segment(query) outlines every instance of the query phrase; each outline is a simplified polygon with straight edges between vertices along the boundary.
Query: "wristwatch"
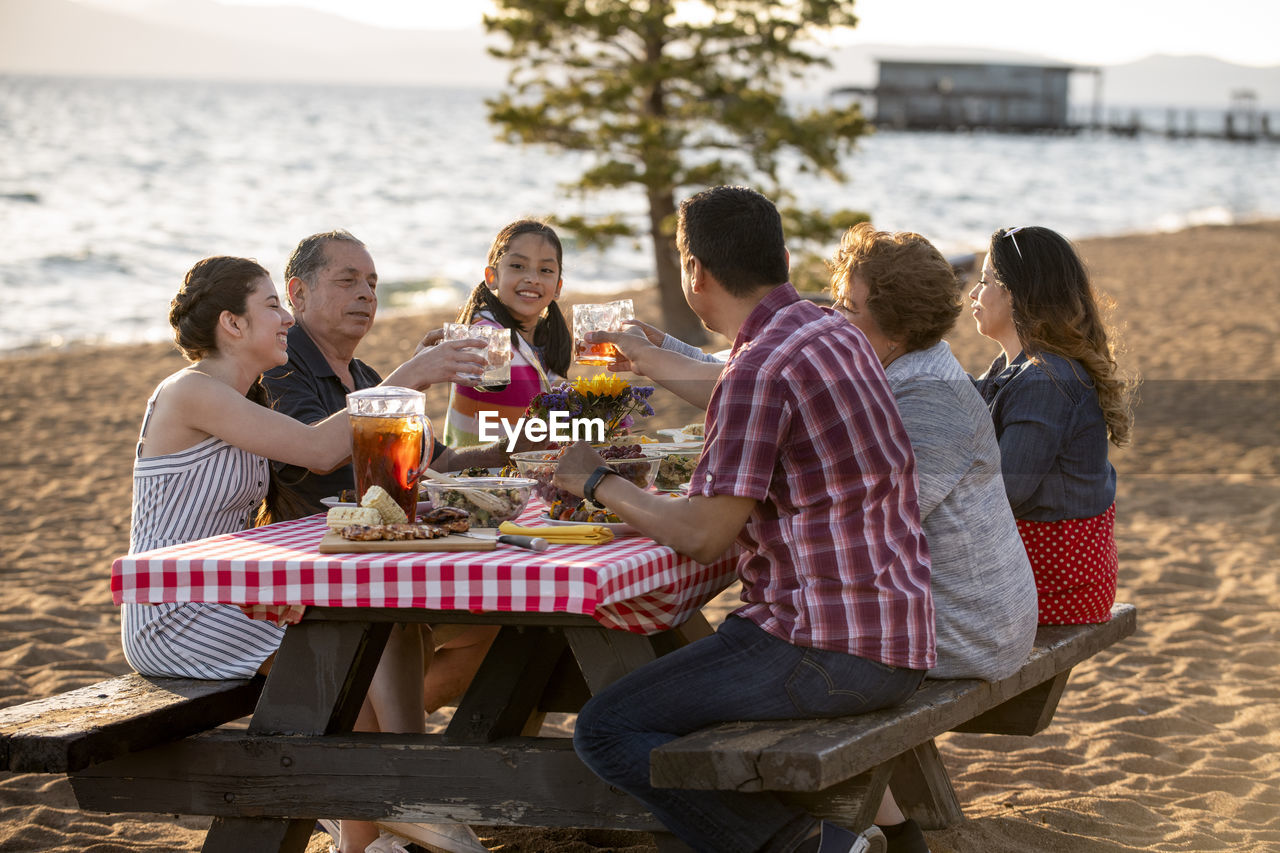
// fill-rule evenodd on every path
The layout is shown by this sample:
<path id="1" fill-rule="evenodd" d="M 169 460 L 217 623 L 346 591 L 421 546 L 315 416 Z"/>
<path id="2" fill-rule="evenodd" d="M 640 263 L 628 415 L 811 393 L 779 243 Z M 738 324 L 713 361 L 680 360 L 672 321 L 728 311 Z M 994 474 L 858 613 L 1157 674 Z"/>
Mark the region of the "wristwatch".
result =
<path id="1" fill-rule="evenodd" d="M 587 500 L 594 504 L 600 505 L 595 496 L 595 491 L 599 484 L 606 476 L 617 473 L 614 470 L 606 465 L 601 465 L 594 469 L 586 480 L 583 489 L 583 497 Z"/>

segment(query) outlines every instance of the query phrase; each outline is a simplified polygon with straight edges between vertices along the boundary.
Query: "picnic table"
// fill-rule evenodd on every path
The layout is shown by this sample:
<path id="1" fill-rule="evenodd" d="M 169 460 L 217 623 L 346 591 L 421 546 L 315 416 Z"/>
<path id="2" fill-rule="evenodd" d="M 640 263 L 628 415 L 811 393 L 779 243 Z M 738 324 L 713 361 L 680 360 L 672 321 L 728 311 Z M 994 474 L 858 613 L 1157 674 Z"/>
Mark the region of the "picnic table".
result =
<path id="1" fill-rule="evenodd" d="M 613 828 L 652 832 L 662 853 L 688 852 L 639 802 L 603 783 L 579 761 L 568 738 L 524 733 L 540 711 L 576 711 L 590 695 L 641 664 L 711 630 L 698 610 L 734 579 L 733 558 L 702 566 L 645 537 L 625 537 L 600 546 L 554 546 L 543 554 L 509 547 L 486 552 L 323 554 L 316 549 L 325 526 L 320 516 L 120 558 L 112 568 L 115 601 L 204 601 L 234 604 L 290 623 L 268 678 L 221 682 L 125 676 L 0 711 L 0 771 L 67 773 L 80 807 L 93 811 L 214 815 L 203 850 L 212 853 L 304 850 L 317 817 L 483 825 Z M 820 816 L 860 829 L 868 825 L 890 779 L 901 806 L 927 828 L 941 828 L 964 818 L 934 739 L 952 730 L 1030 736 L 1049 726 L 1073 668 L 1136 631 L 1136 607 L 1117 603 L 1107 623 L 1041 627 L 1025 665 L 1002 681 L 930 680 L 902 706 L 842 719 L 724 723 L 679 738 L 651 752 L 651 781 L 661 787 L 773 792 Z M 476 623 L 501 625 L 498 636 L 444 732 L 422 736 L 350 732 L 392 624 L 418 621 L 434 625 Z M 519 521 L 534 524 L 543 508 L 535 502 Z"/>
<path id="2" fill-rule="evenodd" d="M 204 850 L 302 850 L 317 817 L 544 826 L 612 825 L 652 831 L 662 828 L 639 804 L 599 781 L 578 761 L 568 738 L 520 735 L 537 711 L 575 710 L 591 693 L 684 640 L 676 631 L 734 579 L 732 558 L 703 566 L 644 536 L 623 536 L 596 546 L 554 546 L 542 553 L 507 547 L 475 552 L 322 554 L 315 549 L 325 529 L 322 515 L 119 558 L 112 567 L 112 591 L 116 602 L 212 602 L 239 605 L 258 617 L 291 621 L 247 728 L 212 730 L 94 764 L 72 775 L 79 804 L 88 809 L 214 815 Z M 393 622 L 499 624 L 500 633 L 443 735 L 353 735 L 353 723 Z M 518 521 L 532 525 L 544 509 L 535 500 Z"/>

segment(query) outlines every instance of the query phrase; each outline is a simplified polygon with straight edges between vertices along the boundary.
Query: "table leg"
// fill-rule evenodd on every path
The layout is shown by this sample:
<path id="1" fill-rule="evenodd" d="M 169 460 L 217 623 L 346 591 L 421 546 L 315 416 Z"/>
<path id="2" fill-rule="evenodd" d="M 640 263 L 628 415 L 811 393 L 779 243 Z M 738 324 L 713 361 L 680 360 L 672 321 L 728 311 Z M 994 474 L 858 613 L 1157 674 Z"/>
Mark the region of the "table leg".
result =
<path id="1" fill-rule="evenodd" d="M 458 706 L 443 738 L 447 743 L 491 743 L 499 738 L 532 733 L 526 724 L 548 697 L 544 694 L 562 661 L 566 640 L 591 695 L 625 673 L 711 630 L 701 618 L 691 621 L 691 632 L 670 631 L 648 637 L 589 624 L 562 627 L 504 626 Z"/>
<path id="2" fill-rule="evenodd" d="M 596 694 L 623 675 L 655 659 L 659 653 L 655 646 L 656 639 L 623 631 L 587 626 L 570 626 L 564 628 L 564 634 L 582 671 L 583 676 L 592 695 Z"/>
<path id="3" fill-rule="evenodd" d="M 930 740 L 902 754 L 894 764 L 891 786 L 894 796 L 904 813 L 913 818 L 925 829 L 941 829 L 964 820 L 963 811 L 934 740 Z"/>
<path id="4" fill-rule="evenodd" d="M 520 735 L 531 715 L 535 713 L 540 698 L 565 648 L 564 635 L 552 628 L 533 626 L 503 626 L 455 711 L 444 735 L 445 743 L 489 743 L 499 738 Z"/>
<path id="5" fill-rule="evenodd" d="M 260 819 L 215 817 L 201 849 L 201 853 L 241 853 L 258 850 L 304 851 L 312 834 L 315 824 L 315 820 L 302 820 L 286 821 L 281 820 L 265 821 Z"/>
<path id="6" fill-rule="evenodd" d="M 288 627 L 249 725 L 250 733 L 317 735 L 351 731 L 393 624 L 389 623 L 305 621 Z M 201 850 L 205 853 L 303 853 L 318 816 L 298 819 L 248 818 L 215 818 Z"/>

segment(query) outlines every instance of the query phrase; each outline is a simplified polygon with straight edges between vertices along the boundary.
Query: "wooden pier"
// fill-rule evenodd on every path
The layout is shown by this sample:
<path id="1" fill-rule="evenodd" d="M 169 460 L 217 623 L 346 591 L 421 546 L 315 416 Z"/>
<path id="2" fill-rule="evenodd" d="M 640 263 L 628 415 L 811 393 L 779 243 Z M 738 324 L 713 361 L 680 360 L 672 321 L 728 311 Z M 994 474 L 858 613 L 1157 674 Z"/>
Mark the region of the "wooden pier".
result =
<path id="1" fill-rule="evenodd" d="M 1104 132 L 1120 136 L 1159 133 L 1173 139 L 1219 139 L 1243 142 L 1280 142 L 1280 123 L 1258 108 L 1256 92 L 1246 89 L 1232 91 L 1227 109 L 1210 118 L 1203 109 L 1167 108 L 1162 127 L 1158 110 L 1114 109 L 1104 118 L 1101 68 L 1084 66 L 880 60 L 876 86 L 847 86 L 831 89 L 830 96 L 859 100 L 874 125 L 882 129 L 947 131 L 988 131 L 1022 133 L 1059 133 Z M 1094 87 L 1092 102 L 1085 108 L 1068 104 L 1068 76 L 1080 73 L 1092 75 Z"/>

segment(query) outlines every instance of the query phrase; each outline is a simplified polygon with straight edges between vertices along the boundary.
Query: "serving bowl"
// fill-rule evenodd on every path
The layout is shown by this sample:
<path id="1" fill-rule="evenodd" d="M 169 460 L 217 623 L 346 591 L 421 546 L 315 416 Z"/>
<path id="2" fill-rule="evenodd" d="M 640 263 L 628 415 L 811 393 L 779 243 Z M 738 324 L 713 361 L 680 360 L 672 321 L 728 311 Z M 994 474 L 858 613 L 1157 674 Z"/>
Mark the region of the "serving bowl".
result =
<path id="1" fill-rule="evenodd" d="M 523 477 L 470 477 L 457 479 L 454 483 L 424 481 L 421 485 L 422 491 L 429 496 L 433 507 L 446 506 L 467 510 L 472 527 L 488 528 L 497 527 L 504 521 L 514 520 L 525 508 L 539 482 Z"/>
<path id="2" fill-rule="evenodd" d="M 556 501 L 581 503 L 581 496 L 569 493 L 555 487 L 552 482 L 559 459 L 560 450 L 543 450 L 514 453 L 510 457 L 522 476 L 537 481 L 536 493 L 548 506 Z M 605 458 L 605 463 L 620 475 L 642 488 L 648 488 L 653 485 L 663 456 L 646 448 L 642 450 L 604 447 L 598 449 Z M 631 452 L 631 456 L 610 458 L 612 453 Z"/>
<path id="3" fill-rule="evenodd" d="M 689 481 L 700 457 L 703 446 L 703 442 L 677 442 L 673 443 L 648 445 L 645 449 L 662 455 L 654 484 L 656 488 L 662 491 L 675 491 Z"/>

